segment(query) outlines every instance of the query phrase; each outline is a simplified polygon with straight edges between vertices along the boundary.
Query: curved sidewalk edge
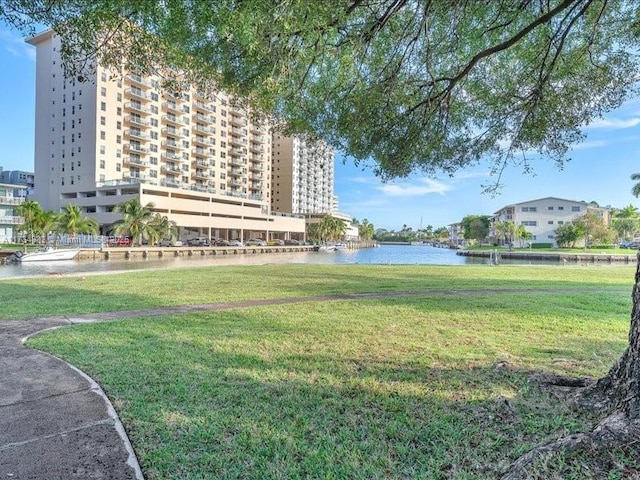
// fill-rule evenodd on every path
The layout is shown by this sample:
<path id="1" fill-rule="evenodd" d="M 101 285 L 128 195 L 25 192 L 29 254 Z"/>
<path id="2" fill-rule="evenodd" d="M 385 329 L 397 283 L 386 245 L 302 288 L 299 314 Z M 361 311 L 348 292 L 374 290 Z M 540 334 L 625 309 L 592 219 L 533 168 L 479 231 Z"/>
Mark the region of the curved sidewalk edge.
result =
<path id="1" fill-rule="evenodd" d="M 143 476 L 130 443 L 112 405 L 96 382 L 75 367 L 51 355 L 28 348 L 22 342 L 39 332 L 75 323 L 63 318 L 49 318 L 0 322 L 0 478 L 61 480 L 65 479 L 91 479 L 142 480 Z"/>

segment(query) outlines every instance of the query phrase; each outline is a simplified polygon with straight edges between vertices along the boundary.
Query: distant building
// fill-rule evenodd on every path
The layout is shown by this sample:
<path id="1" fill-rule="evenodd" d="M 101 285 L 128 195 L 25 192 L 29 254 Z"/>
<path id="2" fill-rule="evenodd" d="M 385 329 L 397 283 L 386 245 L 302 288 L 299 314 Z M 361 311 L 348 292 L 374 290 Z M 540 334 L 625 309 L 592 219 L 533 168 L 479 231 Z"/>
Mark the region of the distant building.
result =
<path id="1" fill-rule="evenodd" d="M 532 235 L 531 242 L 536 243 L 550 243 L 556 246 L 555 231 L 557 227 L 572 222 L 577 218 L 588 213 L 593 213 L 602 218 L 607 226 L 610 222 L 610 210 L 587 202 L 570 200 L 554 197 L 547 197 L 538 199 L 506 205 L 492 215 L 490 237 L 497 241 L 498 236 L 495 227 L 497 223 L 504 221 L 512 221 L 518 226 L 522 225 Z"/>
<path id="2" fill-rule="evenodd" d="M 311 214 L 326 214 L 334 211 L 334 151 L 329 145 L 322 141 L 309 140 L 298 136 L 284 136 L 274 132 L 273 139 L 271 172 L 272 186 L 271 211 L 306 215 Z"/>
<path id="3" fill-rule="evenodd" d="M 461 221 L 453 224 L 448 225 L 449 237 L 449 242 L 454 245 L 461 245 L 464 240 L 464 233 Z"/>
<path id="4" fill-rule="evenodd" d="M 19 225 L 23 224 L 24 219 L 17 215 L 16 209 L 24 200 L 24 191 L 26 191 L 26 187 L 9 184 L 0 183 L 0 243 L 8 243 L 13 241 L 17 234 L 16 230 Z M 17 190 L 21 190 L 23 194 L 15 196 L 14 193 Z"/>
<path id="5" fill-rule="evenodd" d="M 4 170 L 0 167 L 0 183 L 24 186 L 25 188 L 18 188 L 14 189 L 14 197 L 23 197 L 23 198 L 32 194 L 34 187 L 34 173 L 32 172 L 17 170 Z"/>

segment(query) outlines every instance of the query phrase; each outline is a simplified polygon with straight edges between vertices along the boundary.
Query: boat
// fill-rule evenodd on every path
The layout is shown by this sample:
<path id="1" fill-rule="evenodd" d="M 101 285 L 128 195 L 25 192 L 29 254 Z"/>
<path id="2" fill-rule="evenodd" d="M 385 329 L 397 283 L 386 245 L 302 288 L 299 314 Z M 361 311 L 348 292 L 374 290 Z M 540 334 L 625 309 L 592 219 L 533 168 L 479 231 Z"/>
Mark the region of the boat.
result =
<path id="1" fill-rule="evenodd" d="M 14 261 L 23 263 L 28 262 L 51 261 L 57 261 L 74 260 L 80 251 L 79 249 L 60 249 L 48 248 L 44 250 L 26 253 L 21 251 L 14 252 L 12 256 Z"/>

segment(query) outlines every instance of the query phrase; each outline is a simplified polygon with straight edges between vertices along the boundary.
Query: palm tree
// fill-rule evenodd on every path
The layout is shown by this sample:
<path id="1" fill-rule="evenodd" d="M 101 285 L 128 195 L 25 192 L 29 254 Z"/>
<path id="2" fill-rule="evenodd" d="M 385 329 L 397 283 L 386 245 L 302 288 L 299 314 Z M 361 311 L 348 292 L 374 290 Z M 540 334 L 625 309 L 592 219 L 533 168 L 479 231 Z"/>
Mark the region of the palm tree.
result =
<path id="1" fill-rule="evenodd" d="M 95 219 L 84 216 L 80 207 L 76 205 L 68 204 L 63 208 L 63 212 L 57 217 L 57 222 L 58 232 L 69 234 L 72 238 L 77 234 L 97 234 L 99 230 L 99 224 Z"/>
<path id="2" fill-rule="evenodd" d="M 359 224 L 358 228 L 358 232 L 361 239 L 366 240 L 370 240 L 373 236 L 375 230 L 373 225 L 367 219 L 363 219 L 361 223 Z"/>
<path id="3" fill-rule="evenodd" d="M 178 227 L 174 221 L 169 220 L 167 216 L 162 216 L 157 213 L 153 215 L 151 220 L 147 225 L 145 230 L 142 234 L 144 238 L 148 239 L 150 245 L 154 245 L 164 238 L 175 239 L 178 233 Z"/>
<path id="4" fill-rule="evenodd" d="M 16 207 L 16 211 L 19 216 L 23 217 L 23 223 L 18 230 L 31 237 L 30 238 L 30 243 L 34 243 L 34 237 L 38 232 L 38 221 L 40 216 L 44 213 L 39 203 L 33 200 L 27 200 Z"/>
<path id="5" fill-rule="evenodd" d="M 636 197 L 640 197 L 640 173 L 635 173 L 631 175 L 631 180 L 638 182 L 633 186 L 632 190 L 632 194 Z"/>
<path id="6" fill-rule="evenodd" d="M 339 239 L 343 237 L 346 233 L 346 225 L 344 221 L 330 215 L 325 215 L 322 220 L 320 224 L 319 231 L 321 240 L 326 241 L 334 241 Z"/>
<path id="7" fill-rule="evenodd" d="M 133 245 L 140 245 L 142 238 L 148 238 L 149 234 L 148 230 L 155 217 L 151 209 L 154 205 L 150 203 L 143 207 L 138 196 L 133 198 L 117 205 L 113 210 L 114 213 L 119 213 L 123 214 L 123 218 L 113 223 L 109 229 L 116 235 L 130 235 L 132 240 Z"/>

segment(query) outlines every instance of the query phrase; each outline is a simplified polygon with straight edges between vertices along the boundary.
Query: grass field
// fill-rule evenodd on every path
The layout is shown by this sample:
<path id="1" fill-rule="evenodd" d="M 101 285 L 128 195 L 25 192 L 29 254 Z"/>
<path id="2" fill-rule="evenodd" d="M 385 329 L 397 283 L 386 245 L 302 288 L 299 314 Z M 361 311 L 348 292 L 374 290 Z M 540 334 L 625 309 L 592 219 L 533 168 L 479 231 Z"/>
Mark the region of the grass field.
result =
<path id="1" fill-rule="evenodd" d="M 36 336 L 28 344 L 63 357 L 95 378 L 111 398 L 129 434 L 147 478 L 429 478 L 481 479 L 498 477 L 514 459 L 537 444 L 592 427 L 596 419 L 583 412 L 571 411 L 528 380 L 532 371 L 597 376 L 604 374 L 626 346 L 633 267 L 341 266 L 291 266 L 223 267 L 82 277 L 66 277 L 0 282 L 4 319 L 178 305 L 363 292 L 425 291 L 422 295 L 302 303 L 173 316 L 127 319 L 116 322 L 76 326 Z M 560 457 L 537 466 L 529 478 L 628 478 L 628 473 L 640 468 L 637 449 Z"/>

